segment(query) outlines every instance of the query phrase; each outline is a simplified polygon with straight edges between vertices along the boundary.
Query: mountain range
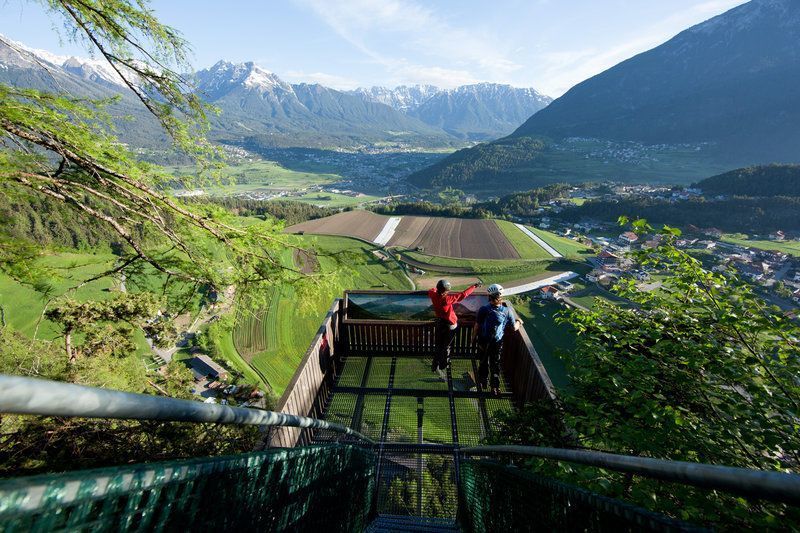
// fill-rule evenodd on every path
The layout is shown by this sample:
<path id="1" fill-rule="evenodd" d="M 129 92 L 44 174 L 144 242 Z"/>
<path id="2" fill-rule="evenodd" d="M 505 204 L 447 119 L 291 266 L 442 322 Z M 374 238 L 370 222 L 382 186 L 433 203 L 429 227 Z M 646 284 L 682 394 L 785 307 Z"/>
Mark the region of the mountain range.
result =
<path id="1" fill-rule="evenodd" d="M 390 106 L 431 126 L 439 128 L 456 137 L 476 141 L 491 140 L 511 133 L 530 116 L 548 105 L 553 100 L 531 88 L 516 88 L 509 85 L 490 83 L 479 83 L 450 89 L 441 89 L 429 85 L 399 86 L 393 89 L 383 87 L 361 88 L 354 92 L 367 98 Z"/>
<path id="2" fill-rule="evenodd" d="M 211 117 L 211 138 L 225 142 L 250 142 L 262 147 L 350 147 L 368 144 L 394 144 L 403 146 L 443 147 L 463 145 L 465 141 L 493 139 L 508 134 L 534 112 L 549 103 L 549 99 L 530 89 L 517 89 L 507 85 L 479 84 L 444 90 L 429 86 L 401 87 L 394 89 L 378 88 L 342 91 L 315 84 L 292 84 L 250 62 L 238 63 L 220 61 L 211 67 L 194 73 L 197 89 L 206 101 L 220 109 L 221 113 Z M 122 140 L 138 147 L 162 147 L 165 139 L 152 118 L 147 115 L 113 70 L 104 61 L 55 55 L 46 51 L 30 49 L 18 43 L 0 41 L 0 81 L 12 85 L 94 98 L 105 98 L 119 94 L 123 97 L 111 110 L 121 118 L 116 121 Z"/>
<path id="3" fill-rule="evenodd" d="M 410 176 L 412 182 L 423 187 L 482 184 L 488 180 L 528 187 L 555 180 L 619 178 L 643 181 L 656 178 L 688 183 L 723 170 L 759 163 L 800 161 L 800 49 L 800 0 L 754 0 L 684 31 L 662 45 L 627 60 L 583 82 L 535 114 L 506 139 L 457 152 L 440 163 Z M 497 160 L 500 153 L 514 152 L 515 157 L 505 162 Z"/>
<path id="4" fill-rule="evenodd" d="M 10 40 L 8 45 L 3 37 L 0 41 L 0 82 L 16 87 L 33 89 L 98 100 L 119 97 L 118 101 L 107 107 L 106 111 L 114 118 L 114 122 L 122 140 L 133 146 L 151 148 L 164 148 L 167 138 L 156 119 L 149 114 L 128 88 L 122 86 L 115 72 L 104 62 L 98 60 L 59 56 L 40 50 L 31 50 Z"/>

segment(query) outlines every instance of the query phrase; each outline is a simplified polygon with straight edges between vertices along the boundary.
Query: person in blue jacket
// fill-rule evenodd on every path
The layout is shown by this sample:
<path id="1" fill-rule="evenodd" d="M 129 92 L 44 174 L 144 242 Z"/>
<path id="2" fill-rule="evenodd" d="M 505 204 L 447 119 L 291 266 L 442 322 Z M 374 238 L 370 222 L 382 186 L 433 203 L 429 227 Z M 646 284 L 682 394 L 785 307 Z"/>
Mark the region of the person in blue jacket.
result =
<path id="1" fill-rule="evenodd" d="M 518 330 L 521 325 L 521 321 L 516 316 L 512 308 L 503 302 L 503 286 L 494 284 L 487 288 L 489 295 L 489 303 L 479 309 L 473 331 L 473 340 L 477 339 L 480 353 L 479 378 L 479 384 L 483 390 L 487 390 L 489 385 L 491 385 L 492 394 L 496 396 L 500 395 L 500 366 L 504 335 L 508 329 Z M 489 374 L 491 370 L 491 381 L 489 384 Z"/>

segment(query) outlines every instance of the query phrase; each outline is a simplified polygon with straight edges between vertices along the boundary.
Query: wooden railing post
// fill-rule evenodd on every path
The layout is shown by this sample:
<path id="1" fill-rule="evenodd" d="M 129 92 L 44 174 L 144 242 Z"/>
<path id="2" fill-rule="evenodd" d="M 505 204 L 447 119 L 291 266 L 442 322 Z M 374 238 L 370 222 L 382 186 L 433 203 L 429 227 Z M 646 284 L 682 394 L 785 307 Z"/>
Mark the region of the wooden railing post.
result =
<path id="1" fill-rule="evenodd" d="M 518 331 L 508 335 L 504 344 L 503 364 L 505 374 L 511 385 L 516 404 L 520 407 L 527 402 L 538 400 L 549 400 L 554 401 L 556 397 L 555 389 L 544 366 L 539 357 L 525 329 L 521 327 Z"/>

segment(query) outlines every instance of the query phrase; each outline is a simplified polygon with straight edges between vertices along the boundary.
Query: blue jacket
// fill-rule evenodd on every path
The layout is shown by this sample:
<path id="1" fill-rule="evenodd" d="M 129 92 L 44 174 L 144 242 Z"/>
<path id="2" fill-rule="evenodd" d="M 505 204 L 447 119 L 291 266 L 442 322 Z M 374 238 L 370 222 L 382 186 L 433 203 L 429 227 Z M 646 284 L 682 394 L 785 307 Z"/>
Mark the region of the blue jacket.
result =
<path id="1" fill-rule="evenodd" d="M 506 328 L 514 325 L 517 319 L 512 309 L 504 304 L 498 307 L 488 304 L 479 309 L 476 320 L 478 324 L 478 336 L 481 341 L 486 342 L 491 340 L 500 341 L 503 337 Z"/>

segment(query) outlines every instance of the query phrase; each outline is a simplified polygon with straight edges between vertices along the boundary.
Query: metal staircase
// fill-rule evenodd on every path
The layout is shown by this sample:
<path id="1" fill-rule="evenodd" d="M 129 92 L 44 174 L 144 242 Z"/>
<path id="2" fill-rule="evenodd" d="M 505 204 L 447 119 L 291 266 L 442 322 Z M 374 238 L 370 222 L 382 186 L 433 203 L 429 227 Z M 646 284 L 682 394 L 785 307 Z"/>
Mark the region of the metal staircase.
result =
<path id="1" fill-rule="evenodd" d="M 459 447 L 479 445 L 493 430 L 491 419 L 497 411 L 513 409 L 512 396 L 504 379 L 500 397 L 480 389 L 475 382 L 477 367 L 474 359 L 465 355 L 454 357 L 445 382 L 430 371 L 430 359 L 409 353 L 401 355 L 356 355 L 343 358 L 338 375 L 326 401 L 322 419 L 352 428 L 377 442 L 375 447 L 377 474 L 375 511 L 380 516 L 411 516 L 433 520 L 438 524 L 454 527 L 458 511 Z M 316 431 L 315 442 L 328 442 L 339 439 L 338 434 Z"/>
<path id="2" fill-rule="evenodd" d="M 324 444 L 223 457 L 201 458 L 0 480 L 0 531 L 182 531 L 205 530 L 329 531 L 556 531 L 683 531 L 698 528 L 592 492 L 483 459 L 496 453 L 513 453 L 582 464 L 796 505 L 800 504 L 800 475 L 658 460 L 578 450 L 514 447 L 479 447 L 455 449 L 454 443 L 378 443 L 350 428 L 326 421 L 277 413 L 120 392 L 27 378 L 0 375 L 0 413 L 78 417 L 226 423 L 302 428 L 321 433 L 333 432 L 358 444 Z M 459 470 L 443 468 L 430 446 L 442 451 Z M 398 502 L 409 502 L 408 507 L 381 507 L 381 493 Z M 431 475 L 440 486 L 409 482 L 426 478 Z M 455 490 L 457 510 L 452 511 L 449 496 Z M 442 481 L 456 479 L 452 488 L 442 489 Z M 429 509 L 437 509 L 440 516 L 423 516 Z M 400 484 L 386 483 L 388 479 L 400 479 Z M 409 474 L 396 477 L 395 470 Z"/>

